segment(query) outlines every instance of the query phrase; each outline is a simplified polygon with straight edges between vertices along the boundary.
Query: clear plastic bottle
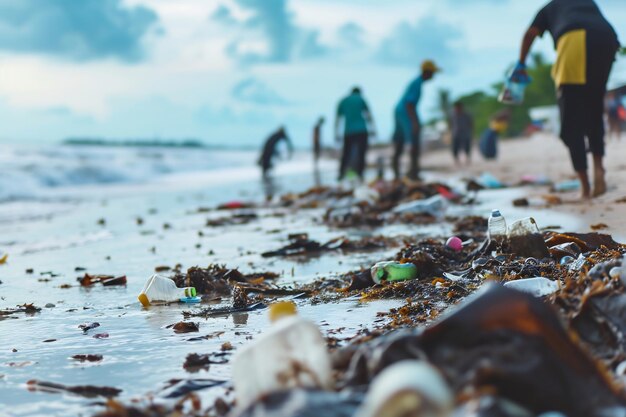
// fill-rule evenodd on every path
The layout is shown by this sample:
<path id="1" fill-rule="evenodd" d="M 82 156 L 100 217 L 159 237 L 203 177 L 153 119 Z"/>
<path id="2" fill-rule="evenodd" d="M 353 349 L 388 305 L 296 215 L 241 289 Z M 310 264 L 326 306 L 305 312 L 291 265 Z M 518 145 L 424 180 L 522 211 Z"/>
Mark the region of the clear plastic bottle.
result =
<path id="1" fill-rule="evenodd" d="M 507 234 L 507 227 L 505 218 L 502 215 L 499 210 L 492 210 L 491 216 L 488 221 L 488 236 L 490 239 L 500 243 L 506 238 Z"/>
<path id="2" fill-rule="evenodd" d="M 149 278 L 140 294 L 139 294 L 138 298 L 142 305 L 146 307 L 157 301 L 164 302 L 172 302 L 184 300 L 194 300 L 196 297 L 196 291 L 194 287 L 178 288 L 172 279 L 155 274 Z"/>
<path id="3" fill-rule="evenodd" d="M 238 407 L 245 407 L 263 395 L 276 391 L 301 387 L 308 388 L 328 389 L 332 387 L 332 371 L 330 358 L 325 341 L 317 325 L 295 314 L 295 305 L 289 301 L 270 305 L 270 318 L 275 321 L 270 329 L 252 343 L 237 352 L 232 362 L 233 380 Z"/>

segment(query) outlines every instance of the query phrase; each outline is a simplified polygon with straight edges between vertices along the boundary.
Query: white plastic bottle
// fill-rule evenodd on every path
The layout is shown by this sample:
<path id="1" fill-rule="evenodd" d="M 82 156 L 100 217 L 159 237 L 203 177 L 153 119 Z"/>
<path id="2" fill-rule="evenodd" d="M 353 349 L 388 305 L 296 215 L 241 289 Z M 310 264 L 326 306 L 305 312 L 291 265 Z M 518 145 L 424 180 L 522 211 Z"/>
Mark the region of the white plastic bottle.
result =
<path id="1" fill-rule="evenodd" d="M 488 221 L 488 237 L 492 240 L 500 243 L 504 240 L 507 235 L 507 228 L 506 221 L 502 215 L 499 210 L 493 210 L 490 217 Z"/>
<path id="2" fill-rule="evenodd" d="M 454 403 L 454 395 L 445 380 L 436 368 L 426 362 L 414 360 L 405 360 L 392 365 L 384 370 L 375 378 L 370 387 L 365 400 L 363 404 L 357 413 L 357 417 L 399 417 L 410 416 L 447 417 L 451 415 Z"/>
<path id="3" fill-rule="evenodd" d="M 138 298 L 142 305 L 146 307 L 155 302 L 172 302 L 179 301 L 182 299 L 194 299 L 196 296 L 196 291 L 194 287 L 178 288 L 172 279 L 155 274 L 149 278 L 140 294 L 139 294 Z"/>
<path id="4" fill-rule="evenodd" d="M 234 387 L 238 407 L 245 407 L 263 395 L 276 391 L 301 387 L 310 388 L 330 389 L 333 383 L 331 363 L 325 340 L 317 325 L 295 314 L 295 305 L 291 302 L 281 302 L 270 305 L 270 319 L 274 321 L 272 327 L 251 344 L 238 351 L 232 361 Z"/>

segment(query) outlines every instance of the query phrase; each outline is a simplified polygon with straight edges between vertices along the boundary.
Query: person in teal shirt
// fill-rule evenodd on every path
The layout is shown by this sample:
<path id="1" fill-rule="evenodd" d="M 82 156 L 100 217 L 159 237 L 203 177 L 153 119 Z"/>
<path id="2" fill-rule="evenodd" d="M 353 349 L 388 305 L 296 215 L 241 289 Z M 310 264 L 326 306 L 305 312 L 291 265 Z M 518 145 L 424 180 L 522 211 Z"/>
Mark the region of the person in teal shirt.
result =
<path id="1" fill-rule="evenodd" d="M 373 135 L 374 127 L 373 120 L 367 104 L 363 98 L 359 87 L 354 87 L 349 95 L 341 100 L 337 108 L 336 123 L 335 129 L 337 142 L 341 143 L 340 129 L 341 121 L 344 120 L 343 148 L 338 179 L 342 181 L 348 168 L 352 168 L 362 180 L 366 161 L 366 157 L 370 132 L 370 127 Z"/>
<path id="2" fill-rule="evenodd" d="M 395 178 L 397 179 L 401 178 L 400 161 L 406 143 L 411 145 L 410 157 L 411 163 L 408 175 L 409 179 L 417 179 L 419 175 L 420 137 L 421 127 L 419 117 L 417 113 L 417 106 L 420 101 L 423 83 L 432 79 L 435 73 L 440 71 L 433 61 L 427 60 L 421 64 L 421 75 L 411 82 L 405 92 L 396 106 L 394 113 L 395 125 L 393 140 L 395 149 L 392 162 Z"/>

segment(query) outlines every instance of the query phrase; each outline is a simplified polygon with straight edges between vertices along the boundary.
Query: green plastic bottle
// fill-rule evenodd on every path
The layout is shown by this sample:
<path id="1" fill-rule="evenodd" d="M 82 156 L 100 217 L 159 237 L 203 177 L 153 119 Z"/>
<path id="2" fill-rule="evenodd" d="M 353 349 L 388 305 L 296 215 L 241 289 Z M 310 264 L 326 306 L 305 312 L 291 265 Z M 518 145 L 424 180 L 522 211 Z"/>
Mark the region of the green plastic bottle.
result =
<path id="1" fill-rule="evenodd" d="M 373 280 L 379 285 L 382 281 L 388 281 L 393 282 L 411 280 L 417 278 L 417 267 L 411 263 L 400 263 L 396 261 L 377 262 L 371 269 L 371 275 Z"/>

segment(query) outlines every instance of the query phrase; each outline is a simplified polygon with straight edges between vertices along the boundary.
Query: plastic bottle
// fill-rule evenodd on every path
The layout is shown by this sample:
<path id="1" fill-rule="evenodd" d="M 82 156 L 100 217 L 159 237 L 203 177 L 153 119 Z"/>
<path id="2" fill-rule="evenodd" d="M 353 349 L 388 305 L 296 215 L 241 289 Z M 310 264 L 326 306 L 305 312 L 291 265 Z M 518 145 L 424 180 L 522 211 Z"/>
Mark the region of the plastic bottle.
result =
<path id="1" fill-rule="evenodd" d="M 488 236 L 490 239 L 500 243 L 504 240 L 507 235 L 507 227 L 505 218 L 502 215 L 499 210 L 492 210 L 491 216 L 488 221 Z"/>
<path id="2" fill-rule="evenodd" d="M 444 197 L 438 194 L 426 199 L 417 200 L 401 204 L 397 206 L 392 210 L 395 213 L 428 214 L 435 217 L 441 216 L 445 211 L 447 207 L 447 203 Z"/>
<path id="3" fill-rule="evenodd" d="M 533 217 L 528 217 L 523 219 L 518 220 L 512 223 L 508 229 L 508 233 L 509 237 L 522 236 L 533 234 L 539 234 L 540 232 L 539 228 Z"/>
<path id="4" fill-rule="evenodd" d="M 200 301 L 199 297 L 196 297 L 196 289 L 193 287 L 178 288 L 173 280 L 154 273 L 147 281 L 138 297 L 138 299 L 144 307 L 146 307 L 157 301 L 164 302 L 174 302 L 178 301 L 187 302 L 196 302 Z"/>
<path id="5" fill-rule="evenodd" d="M 270 318 L 274 321 L 271 328 L 254 341 L 237 352 L 232 361 L 233 381 L 238 407 L 245 407 L 263 395 L 276 391 L 297 388 L 307 388 L 330 389 L 333 383 L 331 363 L 325 340 L 316 324 L 296 315 L 295 306 L 292 302 L 281 302 L 270 305 Z"/>
<path id="6" fill-rule="evenodd" d="M 554 292 L 558 291 L 559 287 L 558 283 L 543 277 L 536 277 L 532 278 L 529 278 L 505 282 L 504 286 L 510 288 L 530 294 L 536 297 L 542 297 L 553 294 Z"/>
<path id="7" fill-rule="evenodd" d="M 454 397 L 450 388 L 437 369 L 424 361 L 406 360 L 397 363 L 383 370 L 372 383 L 365 400 L 362 406 L 357 413 L 357 417 L 392 417 L 415 416 L 444 417 L 450 416 L 454 405 Z"/>
<path id="8" fill-rule="evenodd" d="M 393 282 L 398 281 L 402 281 L 414 279 L 417 277 L 417 267 L 411 263 L 402 263 L 395 261 L 385 261 L 376 263 L 371 269 L 371 274 L 373 281 L 379 284 L 383 281 L 389 281 Z"/>

